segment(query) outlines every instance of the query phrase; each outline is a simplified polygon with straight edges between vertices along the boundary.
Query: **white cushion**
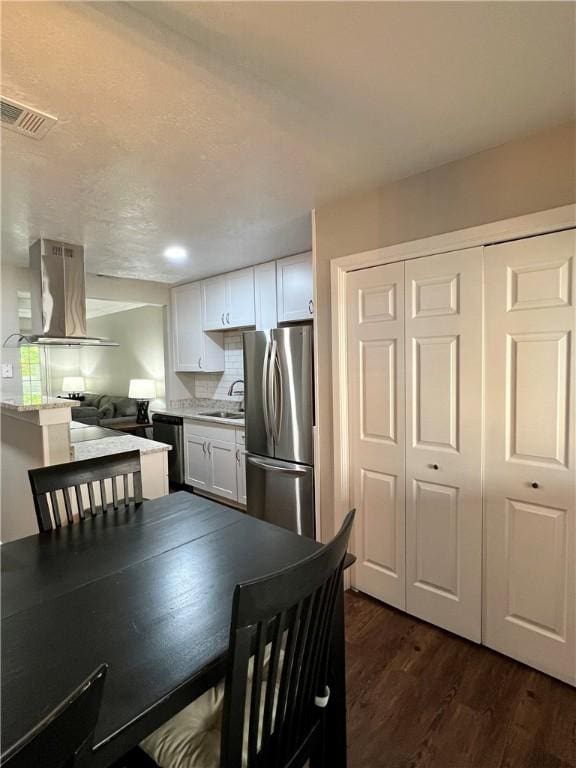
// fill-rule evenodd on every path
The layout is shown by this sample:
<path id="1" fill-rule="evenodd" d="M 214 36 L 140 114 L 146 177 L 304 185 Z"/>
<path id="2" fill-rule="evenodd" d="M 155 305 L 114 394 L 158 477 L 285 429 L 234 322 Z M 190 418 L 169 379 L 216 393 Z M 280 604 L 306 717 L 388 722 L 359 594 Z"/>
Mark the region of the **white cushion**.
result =
<path id="1" fill-rule="evenodd" d="M 221 725 L 224 693 L 224 680 L 216 686 L 210 689 L 147 737 L 140 743 L 140 747 L 162 768 L 218 768 L 220 756 Z"/>
<path id="2" fill-rule="evenodd" d="M 221 681 L 218 685 L 210 689 L 151 734 L 140 743 L 140 747 L 162 768 L 218 768 L 220 759 L 221 729 L 225 682 Z M 253 662 L 252 658 L 249 663 L 245 710 L 243 764 L 247 763 L 247 744 Z M 262 720 L 265 698 L 270 645 L 266 649 L 263 672 L 263 682 L 261 692 L 260 723 L 259 732 L 262 727 Z M 280 655 L 273 710 L 274 716 L 279 688 L 284 657 L 283 650 Z"/>

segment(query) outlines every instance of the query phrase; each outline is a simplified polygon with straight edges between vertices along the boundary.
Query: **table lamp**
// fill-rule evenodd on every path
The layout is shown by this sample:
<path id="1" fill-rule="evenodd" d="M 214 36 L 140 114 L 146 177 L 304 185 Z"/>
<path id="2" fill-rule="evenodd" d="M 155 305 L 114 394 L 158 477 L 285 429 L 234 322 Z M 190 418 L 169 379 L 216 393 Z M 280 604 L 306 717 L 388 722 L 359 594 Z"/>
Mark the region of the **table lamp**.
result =
<path id="1" fill-rule="evenodd" d="M 68 393 L 69 399 L 83 400 L 82 393 L 85 388 L 84 377 L 73 376 L 71 377 L 63 377 L 62 386 L 62 391 Z"/>
<path id="2" fill-rule="evenodd" d="M 131 379 L 129 385 L 129 397 L 137 400 L 137 423 L 148 423 L 148 411 L 149 401 L 156 397 L 156 389 L 154 380 L 150 379 Z"/>

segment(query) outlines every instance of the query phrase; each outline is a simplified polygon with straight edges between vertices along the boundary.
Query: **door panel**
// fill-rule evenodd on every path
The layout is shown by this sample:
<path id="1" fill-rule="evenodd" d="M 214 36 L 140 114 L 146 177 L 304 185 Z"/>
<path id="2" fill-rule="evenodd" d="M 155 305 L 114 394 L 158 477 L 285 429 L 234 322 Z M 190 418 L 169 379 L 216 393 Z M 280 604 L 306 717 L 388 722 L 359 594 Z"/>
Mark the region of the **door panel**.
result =
<path id="1" fill-rule="evenodd" d="M 406 606 L 410 613 L 476 641 L 481 639 L 482 496 L 481 481 L 482 323 L 482 248 L 475 248 L 406 262 L 405 296 L 406 303 Z"/>
<path id="2" fill-rule="evenodd" d="M 236 455 L 237 465 L 236 470 L 237 476 L 238 502 L 245 504 L 247 500 L 246 493 L 246 456 L 244 448 L 240 446 L 236 446 Z"/>
<path id="3" fill-rule="evenodd" d="M 576 682 L 575 574 L 574 353 L 574 258 L 576 239 L 574 229 L 486 248 L 486 592 L 484 641 L 490 646 L 564 680 Z"/>
<path id="4" fill-rule="evenodd" d="M 208 445 L 208 449 L 209 461 L 211 469 L 211 483 L 210 492 L 222 497 L 237 500 L 236 469 L 236 444 L 223 441 L 217 441 L 211 440 Z"/>
<path id="5" fill-rule="evenodd" d="M 448 597 L 459 599 L 458 581 L 458 488 L 439 484 L 414 480 L 415 516 L 416 548 L 416 585 Z"/>
<path id="6" fill-rule="evenodd" d="M 277 268 L 277 289 L 278 311 L 278 322 L 293 322 L 313 319 L 313 288 L 312 253 L 309 252 L 281 259 L 276 262 Z"/>
<path id="7" fill-rule="evenodd" d="M 227 327 L 238 327 L 254 325 L 255 321 L 254 286 L 254 270 L 251 266 L 250 268 L 231 273 L 226 276 L 226 315 L 225 319 Z"/>
<path id="8" fill-rule="evenodd" d="M 568 394 L 568 334 L 565 332 L 510 334 L 507 340 L 507 369 L 509 370 L 507 400 L 508 443 L 507 454 L 510 460 L 517 461 L 540 462 L 566 466 L 566 409 Z"/>
<path id="9" fill-rule="evenodd" d="M 352 578 L 356 587 L 399 608 L 405 608 L 404 463 L 404 265 L 400 263 L 358 271 L 347 276 L 348 314 L 347 322 L 349 389 L 350 466 L 353 503 L 357 510 L 354 538 L 354 550 L 358 559 Z"/>
<path id="10" fill-rule="evenodd" d="M 207 439 L 197 436 L 189 434 L 185 434 L 185 482 L 193 487 L 208 490 L 210 487 L 210 466 L 207 455 Z"/>
<path id="11" fill-rule="evenodd" d="M 226 325 L 226 280 L 225 276 L 220 276 L 202 281 L 203 325 L 203 330 L 222 330 Z"/>
<path id="12" fill-rule="evenodd" d="M 458 451 L 458 366 L 458 336 L 412 338 L 413 374 L 413 444 L 420 447 L 434 447 L 441 450 Z"/>

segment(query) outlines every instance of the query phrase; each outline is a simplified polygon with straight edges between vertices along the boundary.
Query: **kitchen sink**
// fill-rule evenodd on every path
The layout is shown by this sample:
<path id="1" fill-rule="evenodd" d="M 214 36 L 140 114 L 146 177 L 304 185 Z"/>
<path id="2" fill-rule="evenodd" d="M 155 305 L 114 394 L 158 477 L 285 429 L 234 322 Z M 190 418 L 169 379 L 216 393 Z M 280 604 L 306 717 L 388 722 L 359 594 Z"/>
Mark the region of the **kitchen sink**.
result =
<path id="1" fill-rule="evenodd" d="M 212 411 L 208 412 L 202 412 L 197 415 L 201 416 L 212 417 L 216 418 L 229 419 L 244 419 L 244 413 L 236 411 Z"/>

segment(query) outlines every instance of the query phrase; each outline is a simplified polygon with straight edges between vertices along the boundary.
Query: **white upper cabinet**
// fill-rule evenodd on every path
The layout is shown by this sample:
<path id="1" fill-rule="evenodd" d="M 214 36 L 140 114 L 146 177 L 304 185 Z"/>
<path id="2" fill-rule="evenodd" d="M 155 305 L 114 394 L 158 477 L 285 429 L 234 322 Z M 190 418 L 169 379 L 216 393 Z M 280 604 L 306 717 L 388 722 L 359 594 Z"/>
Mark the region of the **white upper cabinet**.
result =
<path id="1" fill-rule="evenodd" d="M 245 269 L 212 278 L 202 281 L 203 313 L 203 330 L 218 330 L 245 327 L 255 325 L 254 280 L 254 268 Z"/>
<path id="2" fill-rule="evenodd" d="M 222 275 L 202 281 L 203 317 L 203 326 L 204 330 L 222 330 L 226 325 L 226 276 Z"/>
<path id="3" fill-rule="evenodd" d="M 224 370 L 224 355 L 222 334 L 214 333 L 209 335 L 204 332 L 202 326 L 202 297 L 200 283 L 193 283 L 173 288 L 171 292 L 171 311 L 173 354 L 173 367 L 176 372 L 215 372 Z"/>
<path id="4" fill-rule="evenodd" d="M 276 270 L 276 262 L 268 262 L 254 267 L 256 330 L 266 330 L 277 326 Z"/>
<path id="5" fill-rule="evenodd" d="M 312 252 L 309 252 L 281 259 L 276 262 L 277 268 L 277 304 L 278 322 L 292 322 L 312 319 L 314 314 L 313 291 Z"/>

